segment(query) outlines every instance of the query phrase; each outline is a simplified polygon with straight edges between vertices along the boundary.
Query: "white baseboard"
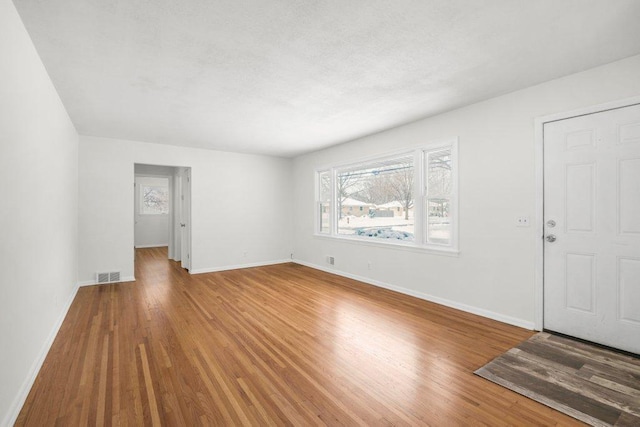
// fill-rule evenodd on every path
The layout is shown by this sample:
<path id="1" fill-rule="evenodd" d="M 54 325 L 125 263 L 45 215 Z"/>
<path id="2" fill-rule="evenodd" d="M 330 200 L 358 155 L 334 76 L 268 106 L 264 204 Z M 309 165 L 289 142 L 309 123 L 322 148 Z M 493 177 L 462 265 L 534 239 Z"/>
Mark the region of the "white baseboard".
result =
<path id="1" fill-rule="evenodd" d="M 352 279 L 376 286 L 394 291 L 421 299 L 466 312 L 484 317 L 504 323 L 530 330 L 534 330 L 534 322 L 512 317 L 491 311 L 435 296 L 379 281 L 369 278 L 321 266 L 301 260 L 294 259 L 293 262 L 302 265 L 329 273 Z"/>
<path id="2" fill-rule="evenodd" d="M 194 269 L 189 272 L 192 274 L 198 274 L 216 272 L 231 270 L 247 268 L 258 267 L 272 265 L 294 262 L 293 260 L 289 259 L 283 260 L 278 260 L 262 262 L 242 264 L 209 268 L 198 269 Z"/>
<path id="3" fill-rule="evenodd" d="M 54 341 L 61 327 L 79 288 L 78 283 L 73 289 L 70 296 L 66 302 L 60 315 L 44 343 L 38 356 L 30 368 L 28 375 L 11 405 L 7 414 L 0 424 L 0 426 L 13 426 L 15 423 L 32 387 L 39 372 Z"/>
<path id="4" fill-rule="evenodd" d="M 87 280 L 89 281 L 84 281 L 78 282 L 78 286 L 80 287 L 96 285 L 100 285 L 94 280 Z M 124 277 L 117 283 L 124 282 L 132 282 L 136 280 L 134 276 L 126 276 L 128 277 Z M 106 284 L 114 284 L 112 283 L 103 283 Z"/>
<path id="5" fill-rule="evenodd" d="M 168 244 L 153 244 L 151 245 L 135 245 L 136 250 L 137 249 L 142 248 L 149 248 L 164 247 L 168 247 Z"/>

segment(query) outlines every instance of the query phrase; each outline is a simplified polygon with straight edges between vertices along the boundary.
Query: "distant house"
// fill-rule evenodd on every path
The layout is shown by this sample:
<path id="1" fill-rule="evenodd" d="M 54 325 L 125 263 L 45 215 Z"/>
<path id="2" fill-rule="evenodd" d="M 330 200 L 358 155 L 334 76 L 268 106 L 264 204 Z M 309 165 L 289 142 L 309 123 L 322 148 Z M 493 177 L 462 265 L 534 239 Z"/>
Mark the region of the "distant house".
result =
<path id="1" fill-rule="evenodd" d="M 384 204 L 377 205 L 377 211 L 385 216 L 389 216 L 398 217 L 403 215 L 403 205 L 398 201 L 392 201 Z"/>
<path id="2" fill-rule="evenodd" d="M 376 211 L 385 216 L 402 217 L 404 216 L 404 206 L 401 202 L 397 201 L 392 201 L 387 203 L 376 206 Z M 409 210 L 409 217 L 413 217 L 413 206 Z"/>
<path id="3" fill-rule="evenodd" d="M 350 198 L 347 198 L 342 201 L 341 206 L 341 213 L 343 217 L 349 215 L 360 217 L 360 216 L 369 215 L 371 211 L 375 211 L 375 206 L 374 204 L 361 201 Z"/>

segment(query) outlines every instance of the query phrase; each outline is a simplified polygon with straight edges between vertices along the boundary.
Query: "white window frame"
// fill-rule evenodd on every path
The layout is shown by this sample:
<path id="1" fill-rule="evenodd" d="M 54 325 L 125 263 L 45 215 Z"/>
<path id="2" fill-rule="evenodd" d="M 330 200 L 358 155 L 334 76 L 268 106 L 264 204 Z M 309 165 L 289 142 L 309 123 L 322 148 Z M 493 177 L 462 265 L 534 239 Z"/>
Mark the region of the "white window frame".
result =
<path id="1" fill-rule="evenodd" d="M 364 158 L 356 162 L 340 163 L 315 169 L 315 195 L 314 236 L 322 238 L 335 239 L 351 243 L 371 245 L 455 255 L 459 254 L 458 237 L 459 224 L 458 179 L 459 174 L 458 161 L 458 138 L 453 138 L 442 141 L 425 144 L 415 147 L 375 156 Z M 338 234 L 336 191 L 336 178 L 339 171 L 363 167 L 370 163 L 390 160 L 412 154 L 414 161 L 414 241 L 410 242 L 379 239 L 362 236 L 342 235 Z M 427 223 L 428 219 L 426 206 L 427 200 L 427 165 L 425 160 L 428 153 L 440 151 L 446 149 L 451 149 L 452 185 L 450 198 L 451 220 L 451 235 L 450 244 L 429 243 L 427 239 Z M 329 222 L 329 233 L 321 232 L 320 201 L 320 173 L 329 172 L 331 179 L 331 196 Z"/>

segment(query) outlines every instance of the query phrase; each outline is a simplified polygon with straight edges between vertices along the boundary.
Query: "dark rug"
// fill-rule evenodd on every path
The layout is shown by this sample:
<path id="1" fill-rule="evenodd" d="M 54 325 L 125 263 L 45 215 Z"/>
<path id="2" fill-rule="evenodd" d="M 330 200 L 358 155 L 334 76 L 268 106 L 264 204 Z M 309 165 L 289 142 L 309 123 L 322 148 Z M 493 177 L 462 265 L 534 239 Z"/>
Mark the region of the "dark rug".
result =
<path id="1" fill-rule="evenodd" d="M 594 426 L 640 426 L 640 358 L 612 351 L 557 335 L 541 332 L 503 354 L 475 372 L 480 376 L 573 417 Z"/>

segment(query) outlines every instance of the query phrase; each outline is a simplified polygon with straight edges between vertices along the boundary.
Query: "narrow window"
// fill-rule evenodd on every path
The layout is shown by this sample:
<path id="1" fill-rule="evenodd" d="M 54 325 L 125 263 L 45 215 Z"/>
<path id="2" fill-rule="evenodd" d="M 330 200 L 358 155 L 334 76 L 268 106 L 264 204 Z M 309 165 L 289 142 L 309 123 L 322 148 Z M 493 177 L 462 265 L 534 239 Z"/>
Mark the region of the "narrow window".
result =
<path id="1" fill-rule="evenodd" d="M 331 171 L 323 171 L 318 173 L 318 232 L 324 234 L 329 234 L 331 230 L 330 220 L 331 210 L 332 191 L 331 178 Z"/>
<path id="2" fill-rule="evenodd" d="M 451 245 L 452 239 L 453 224 L 452 197 L 453 188 L 452 171 L 452 157 L 451 148 L 442 149 L 442 150 L 426 152 L 426 162 L 427 167 L 426 180 L 426 213 L 428 218 L 427 223 L 427 243 L 443 245 Z"/>

